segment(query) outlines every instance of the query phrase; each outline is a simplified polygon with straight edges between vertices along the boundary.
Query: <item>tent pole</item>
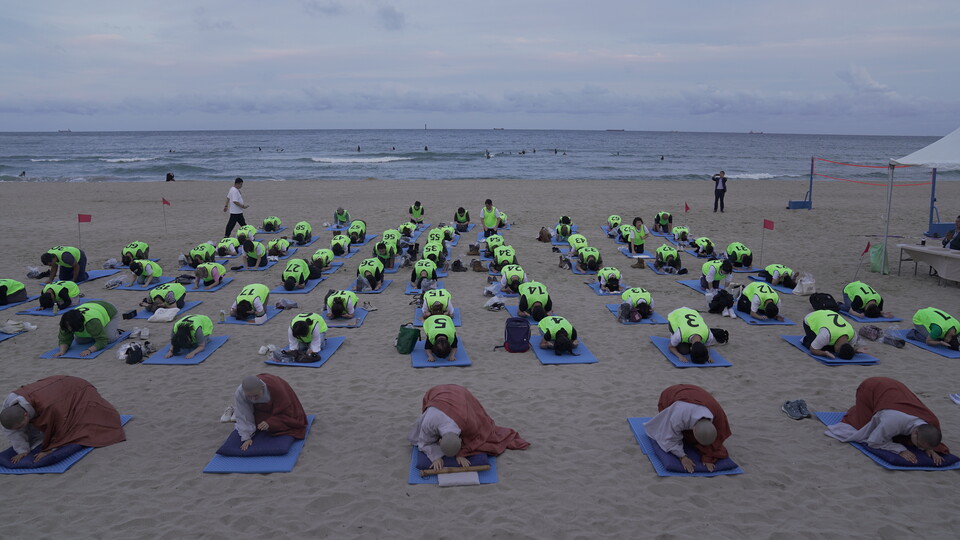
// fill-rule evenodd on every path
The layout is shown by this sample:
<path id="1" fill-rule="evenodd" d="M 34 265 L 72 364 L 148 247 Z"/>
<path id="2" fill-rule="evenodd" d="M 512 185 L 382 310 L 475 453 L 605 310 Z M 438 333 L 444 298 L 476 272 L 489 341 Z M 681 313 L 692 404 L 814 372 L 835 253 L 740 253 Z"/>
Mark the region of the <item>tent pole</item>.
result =
<path id="1" fill-rule="evenodd" d="M 895 167 L 894 163 L 888 163 L 888 179 L 887 204 L 885 220 L 886 220 L 884 236 L 884 243 L 880 271 L 881 275 L 885 273 L 884 270 L 888 265 L 887 256 L 887 244 L 889 236 L 890 219 L 892 202 L 893 183 Z"/>
<path id="2" fill-rule="evenodd" d="M 933 167 L 932 171 L 931 182 L 931 194 L 930 209 L 928 231 L 932 231 L 933 229 L 936 197 L 935 198 L 936 188 L 936 177 L 937 169 Z M 939 216 L 937 216 L 938 221 L 939 223 Z"/>

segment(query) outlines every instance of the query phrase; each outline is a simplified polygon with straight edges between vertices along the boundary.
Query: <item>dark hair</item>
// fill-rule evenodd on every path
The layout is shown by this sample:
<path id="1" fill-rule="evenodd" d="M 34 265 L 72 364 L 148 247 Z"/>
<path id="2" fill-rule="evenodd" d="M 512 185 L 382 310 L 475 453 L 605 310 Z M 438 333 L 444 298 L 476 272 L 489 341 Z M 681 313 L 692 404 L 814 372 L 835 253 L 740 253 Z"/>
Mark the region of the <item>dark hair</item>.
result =
<path id="1" fill-rule="evenodd" d="M 241 184 L 243 183 L 243 179 L 239 177 L 238 176 L 235 180 L 235 185 L 237 184 Z"/>
<path id="2" fill-rule="evenodd" d="M 507 282 L 507 288 L 515 293 L 518 293 L 519 287 L 522 283 L 520 276 L 514 276 L 515 279 L 512 279 Z"/>
<path id="3" fill-rule="evenodd" d="M 386 251 L 387 250 L 387 246 L 385 242 L 381 241 L 382 242 L 378 242 L 375 246 L 375 251 L 385 250 Z"/>
<path id="4" fill-rule="evenodd" d="M 682 241 L 687 241 L 688 237 L 688 233 L 685 231 L 681 231 L 679 240 L 680 239 Z"/>
<path id="5" fill-rule="evenodd" d="M 651 307 L 646 302 L 642 302 L 637 304 L 636 308 L 640 315 L 642 319 L 646 319 L 650 317 L 652 313 Z"/>
<path id="6" fill-rule="evenodd" d="M 435 356 L 442 358 L 447 358 L 450 354 L 452 349 L 450 343 L 445 335 L 440 335 L 432 345 L 432 350 Z"/>
<path id="7" fill-rule="evenodd" d="M 330 306 L 330 311 L 333 318 L 337 318 L 341 317 L 345 313 L 346 308 L 343 296 L 339 296 L 334 298 Z"/>
<path id="8" fill-rule="evenodd" d="M 121 257 L 121 263 L 124 265 L 129 266 L 134 259 L 132 254 L 127 253 L 123 253 Z"/>
<path id="9" fill-rule="evenodd" d="M 253 310 L 253 306 L 251 302 L 247 300 L 242 300 L 237 303 L 236 312 L 237 314 L 236 319 L 244 319 L 248 317 Z"/>
<path id="10" fill-rule="evenodd" d="M 46 309 L 52 308 L 55 302 L 54 297 L 52 291 L 48 291 L 42 293 L 39 299 L 39 304 L 41 308 Z"/>
<path id="11" fill-rule="evenodd" d="M 948 341 L 949 347 L 951 349 L 955 351 L 960 350 L 960 339 L 956 334 L 952 339 Z"/>
<path id="12" fill-rule="evenodd" d="M 558 232 L 559 236 L 565 237 L 570 236 L 571 230 L 571 229 L 570 225 L 566 224 L 561 224 L 558 228 Z"/>
<path id="13" fill-rule="evenodd" d="M 305 320 L 300 320 L 291 325 L 291 332 L 294 337 L 299 338 L 305 337 L 310 330 L 310 326 L 309 322 Z"/>
<path id="14" fill-rule="evenodd" d="M 82 330 L 84 322 L 84 318 L 80 312 L 76 310 L 70 310 L 63 314 L 61 317 L 59 325 L 61 330 L 73 333 Z"/>
<path id="15" fill-rule="evenodd" d="M 193 345 L 193 338 L 195 333 L 195 329 L 191 325 L 181 324 L 171 337 L 171 350 L 174 355 L 179 355 L 180 350 L 188 348 Z"/>
<path id="16" fill-rule="evenodd" d="M 221 256 L 226 256 L 228 253 L 226 246 L 222 246 L 217 248 L 217 254 Z"/>
<path id="17" fill-rule="evenodd" d="M 796 283 L 795 279 L 793 275 L 786 275 L 781 278 L 781 285 L 787 288 L 796 288 Z"/>
<path id="18" fill-rule="evenodd" d="M 570 217 L 565 215 L 560 217 L 559 223 L 562 224 L 568 225 L 572 223 L 572 221 Z"/>
<path id="19" fill-rule="evenodd" d="M 48 252 L 46 252 L 41 255 L 40 259 L 43 265 L 48 265 L 48 266 L 55 260 L 55 256 L 52 254 Z"/>
<path id="20" fill-rule="evenodd" d="M 642 226 L 643 222 L 644 223 L 642 218 L 638 216 L 634 218 L 632 222 L 633 226 L 636 227 L 636 224 L 638 220 Z"/>
<path id="21" fill-rule="evenodd" d="M 492 206 L 492 200 L 488 198 L 488 200 L 487 198 L 484 203 L 485 205 L 487 204 L 491 204 Z"/>
<path id="22" fill-rule="evenodd" d="M 704 248 L 704 252 L 708 254 L 713 254 L 714 252 L 714 246 L 712 242 L 708 240 L 705 247 Z M 732 269 L 732 264 L 731 266 L 731 271 Z"/>
<path id="23" fill-rule="evenodd" d="M 130 271 L 138 276 L 143 273 L 144 269 L 144 264 L 138 261 L 133 261 L 129 266 Z"/>
<path id="24" fill-rule="evenodd" d="M 283 284 L 283 288 L 287 291 L 293 291 L 297 284 L 297 280 L 293 276 L 289 276 L 284 280 Z"/>
<path id="25" fill-rule="evenodd" d="M 878 318 L 882 316 L 881 310 L 878 304 L 874 303 L 865 307 L 864 312 L 865 315 L 870 318 Z"/>
<path id="26" fill-rule="evenodd" d="M 709 357 L 709 352 L 707 346 L 701 341 L 692 344 L 690 350 L 691 361 L 695 364 L 705 364 Z"/>
<path id="27" fill-rule="evenodd" d="M 610 277 L 612 278 L 607 279 L 605 287 L 606 287 L 608 291 L 615 291 L 619 289 L 619 279 L 615 277 Z"/>
<path id="28" fill-rule="evenodd" d="M 942 438 L 942 433 L 939 428 L 931 424 L 922 424 L 917 427 L 918 442 L 923 442 L 927 448 L 932 449 L 940 445 Z"/>
<path id="29" fill-rule="evenodd" d="M 252 240 L 245 240 L 243 243 L 243 247 L 244 251 L 249 252 L 250 252 L 254 251 L 255 247 Z"/>
<path id="30" fill-rule="evenodd" d="M 591 271 L 597 271 L 599 266 L 599 263 L 596 258 L 590 257 L 589 256 L 586 262 L 586 264 L 587 268 Z"/>
<path id="31" fill-rule="evenodd" d="M 541 305 L 534 305 L 529 311 L 531 316 L 534 320 L 538 322 L 547 316 L 545 308 Z"/>
<path id="32" fill-rule="evenodd" d="M 763 308 L 764 314 L 768 317 L 776 318 L 779 313 L 779 307 L 773 300 L 769 300 Z"/>
<path id="33" fill-rule="evenodd" d="M 856 352 L 855 348 L 849 343 L 843 343 L 837 351 L 837 356 L 841 359 L 845 360 L 849 360 L 853 358 Z"/>
<path id="34" fill-rule="evenodd" d="M 555 355 L 560 355 L 572 351 L 574 347 L 571 339 L 566 330 L 562 329 L 557 332 L 554 337 L 554 345 L 553 347 Z"/>
<path id="35" fill-rule="evenodd" d="M 367 272 L 371 275 L 367 276 L 364 276 L 369 285 L 371 289 L 375 290 L 376 288 L 375 284 L 376 280 L 376 277 L 373 272 Z"/>
<path id="36" fill-rule="evenodd" d="M 434 302 L 432 305 L 428 306 L 428 312 L 433 315 L 440 315 L 444 313 L 443 305 L 439 302 Z M 436 307 L 436 312 L 435 310 Z"/>
<path id="37" fill-rule="evenodd" d="M 417 200 L 416 202 L 415 200 L 414 206 L 420 206 L 421 204 L 419 200 Z"/>
<path id="38" fill-rule="evenodd" d="M 338 244 L 333 244 L 331 247 L 331 251 L 337 256 L 344 254 L 344 248 L 342 244 L 336 243 Z"/>
<path id="39" fill-rule="evenodd" d="M 462 207 L 458 207 L 457 212 L 458 213 L 462 213 L 466 212 L 465 208 L 461 206 Z"/>
<path id="40" fill-rule="evenodd" d="M 725 330 L 717 328 L 715 328 L 710 330 L 710 331 L 714 338 L 717 342 L 723 344 L 729 342 L 729 332 Z"/>
<path id="41" fill-rule="evenodd" d="M 741 256 L 740 260 L 741 264 L 745 267 L 748 267 L 752 265 L 752 254 L 745 254 Z"/>
<path id="42" fill-rule="evenodd" d="M 727 274 L 731 273 L 733 269 L 731 261 L 727 259 L 722 262 L 720 269 L 723 273 L 727 273 Z"/>

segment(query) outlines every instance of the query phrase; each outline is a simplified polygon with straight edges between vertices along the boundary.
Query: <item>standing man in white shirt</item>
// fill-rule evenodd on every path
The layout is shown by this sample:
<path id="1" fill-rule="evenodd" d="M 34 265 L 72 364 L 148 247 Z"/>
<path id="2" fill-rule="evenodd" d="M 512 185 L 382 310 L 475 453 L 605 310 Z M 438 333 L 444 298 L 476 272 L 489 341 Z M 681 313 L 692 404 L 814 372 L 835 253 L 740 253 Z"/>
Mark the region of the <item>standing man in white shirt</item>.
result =
<path id="1" fill-rule="evenodd" d="M 242 178 L 237 177 L 234 182 L 234 186 L 229 190 L 224 208 L 224 213 L 229 211 L 230 217 L 226 226 L 224 237 L 230 237 L 234 226 L 239 224 L 241 227 L 247 225 L 242 211 L 250 206 L 244 203 L 240 190 L 244 187 Z"/>

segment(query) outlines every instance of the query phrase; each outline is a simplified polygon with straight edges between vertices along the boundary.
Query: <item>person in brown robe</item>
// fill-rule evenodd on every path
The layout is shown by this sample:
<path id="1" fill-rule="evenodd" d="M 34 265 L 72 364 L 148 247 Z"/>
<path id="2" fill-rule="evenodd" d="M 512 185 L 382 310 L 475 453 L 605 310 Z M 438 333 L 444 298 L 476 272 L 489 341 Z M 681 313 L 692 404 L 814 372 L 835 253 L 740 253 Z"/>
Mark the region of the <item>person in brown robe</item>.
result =
<path id="1" fill-rule="evenodd" d="M 497 426 L 477 399 L 465 388 L 458 385 L 448 384 L 433 387 L 427 391 L 423 398 L 421 415 L 407 438 L 429 457 L 439 468 L 443 455 L 461 458 L 482 453 L 500 455 L 507 449 L 526 449 L 529 445 L 515 430 Z"/>
<path id="2" fill-rule="evenodd" d="M 41 447 L 34 460 L 38 461 L 53 451 L 67 444 L 78 444 L 90 447 L 104 447 L 126 440 L 118 411 L 99 394 L 95 387 L 84 379 L 57 374 L 23 386 L 7 396 L 0 412 L 0 423 L 17 454 L 10 460 L 16 464 L 34 448 Z"/>
<path id="3" fill-rule="evenodd" d="M 701 455 L 701 460 L 711 473 L 715 463 L 720 460 L 728 457 L 728 453 L 723 443 L 732 433 L 724 410 L 713 396 L 704 389 L 698 386 L 687 384 L 681 384 L 668 387 L 661 393 L 658 403 L 658 411 L 662 413 L 666 409 L 679 402 L 701 406 L 706 408 L 712 416 L 710 421 L 716 434 L 712 441 L 708 444 L 702 444 L 697 436 L 698 426 L 695 418 L 688 418 L 693 422 L 685 422 L 681 430 L 683 442 L 693 445 Z M 670 421 L 679 422 L 690 414 L 683 412 L 679 412 Z M 687 470 L 692 473 L 692 462 L 683 464 Z"/>
<path id="4" fill-rule="evenodd" d="M 845 440 L 864 442 L 874 447 L 896 451 L 896 447 L 884 448 L 882 442 L 892 442 L 901 445 L 909 443 L 923 451 L 938 465 L 943 461 L 941 455 L 949 452 L 948 447 L 942 443 L 939 420 L 908 387 L 895 379 L 884 377 L 872 377 L 864 380 L 857 388 L 855 404 L 850 408 L 841 420 L 841 424 L 852 426 L 856 433 L 840 425 L 829 426 L 828 435 Z M 916 462 L 916 457 L 911 452 L 904 452 L 900 455 L 911 462 Z M 891 414 L 887 411 L 897 411 L 906 416 Z"/>
<path id="5" fill-rule="evenodd" d="M 264 431 L 274 436 L 289 435 L 297 439 L 304 439 L 306 434 L 307 418 L 303 408 L 295 392 L 286 381 L 274 375 L 263 373 L 258 375 L 245 377 L 235 393 L 236 428 L 241 439 L 241 450 L 247 450 L 253 443 L 253 436 L 256 431 Z"/>

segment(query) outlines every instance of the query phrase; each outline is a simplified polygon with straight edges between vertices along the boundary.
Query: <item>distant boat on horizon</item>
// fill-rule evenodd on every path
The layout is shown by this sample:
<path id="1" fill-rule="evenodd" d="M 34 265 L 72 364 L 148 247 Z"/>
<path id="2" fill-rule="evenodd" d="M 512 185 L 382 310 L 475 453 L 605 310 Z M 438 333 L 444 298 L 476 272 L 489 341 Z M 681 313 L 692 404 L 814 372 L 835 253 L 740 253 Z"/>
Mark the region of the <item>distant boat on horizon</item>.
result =
<path id="1" fill-rule="evenodd" d="M 493 130 L 502 130 L 506 129 L 501 127 L 499 128 L 493 128 Z"/>
<path id="2" fill-rule="evenodd" d="M 73 132 L 69 129 L 65 129 L 67 130 L 58 130 L 58 133 L 69 133 Z"/>
<path id="3" fill-rule="evenodd" d="M 751 134 L 764 134 L 764 132 L 762 131 L 754 131 L 752 130 L 748 133 Z"/>
<path id="4" fill-rule="evenodd" d="M 622 132 L 626 130 L 624 129 L 606 129 L 606 131 L 611 132 Z"/>

